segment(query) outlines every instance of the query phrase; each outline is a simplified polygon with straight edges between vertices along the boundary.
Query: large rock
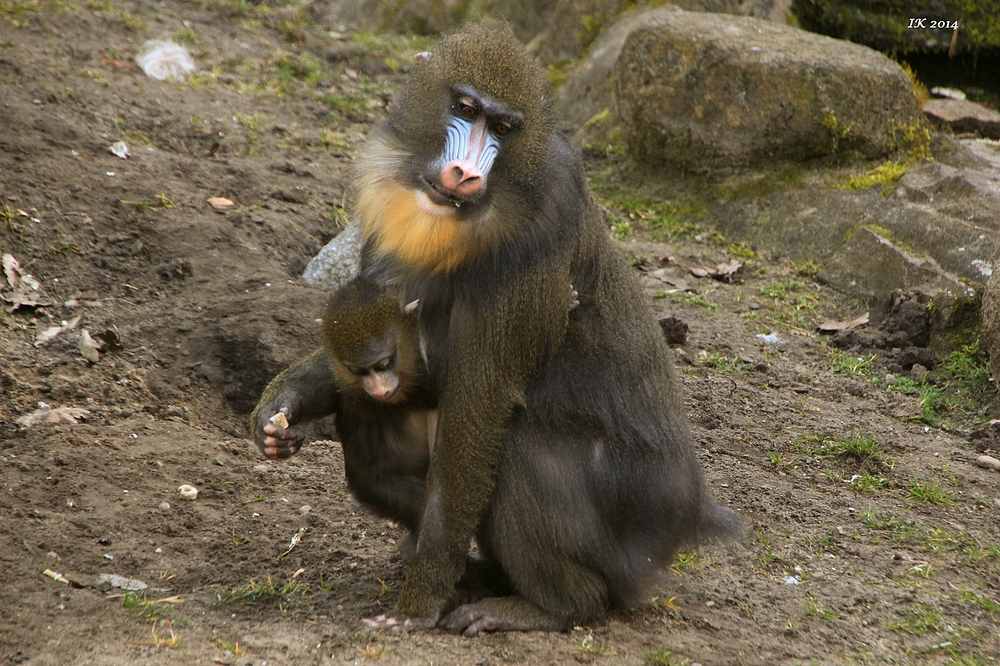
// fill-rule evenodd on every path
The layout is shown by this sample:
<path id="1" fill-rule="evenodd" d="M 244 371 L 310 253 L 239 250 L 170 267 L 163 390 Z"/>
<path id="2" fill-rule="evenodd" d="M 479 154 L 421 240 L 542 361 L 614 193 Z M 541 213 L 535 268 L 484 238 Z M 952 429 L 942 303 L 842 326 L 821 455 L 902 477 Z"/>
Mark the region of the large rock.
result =
<path id="1" fill-rule="evenodd" d="M 1000 381 L 1000 271 L 996 271 L 989 280 L 983 294 L 981 312 L 981 317 L 986 347 L 990 355 L 992 374 L 995 381 Z"/>
<path id="2" fill-rule="evenodd" d="M 655 8 L 624 17 L 625 27 L 610 27 L 592 48 L 592 57 L 572 74 L 559 101 L 578 120 L 577 105 L 591 110 L 608 107 L 607 122 L 619 127 L 631 158 L 650 166 L 697 170 L 748 165 L 772 158 L 807 159 L 846 151 L 868 157 L 888 155 L 898 147 L 898 128 L 924 122 L 910 80 L 896 63 L 871 49 L 756 19 L 685 11 L 672 8 Z"/>
<path id="3" fill-rule="evenodd" d="M 302 278 L 308 285 L 334 291 L 347 282 L 357 273 L 360 261 L 360 253 L 363 242 L 362 226 L 359 220 L 353 219 L 338 235 L 328 242 L 308 264 L 303 272 Z"/>
<path id="4" fill-rule="evenodd" d="M 822 266 L 816 278 L 846 293 L 855 295 L 874 307 L 886 304 L 894 291 L 922 292 L 935 302 L 935 325 L 948 324 L 982 293 L 993 272 L 1000 249 L 1000 146 L 995 142 L 968 139 L 957 141 L 943 139 L 937 152 L 939 161 L 911 167 L 899 181 L 894 197 L 883 196 L 878 186 L 864 190 L 850 191 L 821 187 L 782 190 L 761 198 L 729 201 L 714 207 L 707 220 L 729 237 L 746 241 L 758 249 L 799 262 L 812 261 Z"/>
<path id="5" fill-rule="evenodd" d="M 923 108 L 924 113 L 932 120 L 957 132 L 976 132 L 985 137 L 995 139 L 1000 139 L 1000 114 L 993 110 L 967 100 L 947 99 L 932 99 L 924 103 Z"/>
<path id="6" fill-rule="evenodd" d="M 996 30 L 997 18 L 1000 14 L 1000 0 L 979 0 L 975 3 L 964 0 L 917 0 L 905 2 L 872 2 L 868 0 L 793 0 L 792 9 L 803 27 L 823 34 L 864 44 L 883 51 L 904 54 L 912 52 L 946 53 L 951 45 L 954 21 L 960 23 L 955 51 L 976 53 L 984 49 L 1000 47 L 1000 31 Z"/>
<path id="7" fill-rule="evenodd" d="M 632 0 L 558 0 L 549 18 L 547 29 L 536 37 L 534 46 L 540 59 L 544 62 L 553 62 L 576 59 L 585 53 L 595 38 L 604 33 L 616 23 L 635 13 L 635 8 L 657 4 L 653 2 L 636 2 Z M 689 11 L 751 16 L 782 23 L 787 20 L 791 0 L 676 0 L 672 4 Z"/>
<path id="8" fill-rule="evenodd" d="M 485 16 L 505 19 L 510 22 L 517 36 L 545 63 L 574 60 L 584 54 L 595 38 L 611 25 L 619 15 L 629 13 L 638 6 L 655 4 L 651 1 L 619 0 L 399 0 L 392 2 L 381 0 L 342 0 L 337 2 L 315 3 L 313 9 L 321 22 L 345 29 L 372 31 L 414 32 L 430 34 L 454 31 L 465 20 Z M 757 17 L 782 23 L 788 19 L 791 0 L 678 0 L 673 3 L 687 10 L 726 13 Z"/>

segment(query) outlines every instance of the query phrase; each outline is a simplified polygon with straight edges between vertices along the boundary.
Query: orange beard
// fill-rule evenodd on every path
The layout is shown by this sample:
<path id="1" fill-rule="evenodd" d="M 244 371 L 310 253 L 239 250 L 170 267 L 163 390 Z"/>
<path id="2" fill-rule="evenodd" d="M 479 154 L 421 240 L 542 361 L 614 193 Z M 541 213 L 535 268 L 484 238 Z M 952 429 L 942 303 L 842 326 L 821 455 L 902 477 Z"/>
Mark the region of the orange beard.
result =
<path id="1" fill-rule="evenodd" d="M 435 272 L 450 271 L 469 257 L 471 243 L 468 235 L 452 209 L 434 204 L 424 192 L 391 182 L 382 181 L 372 186 L 365 187 L 359 194 L 357 209 L 363 224 L 365 238 L 373 240 L 378 255 L 391 254 L 410 266 Z"/>

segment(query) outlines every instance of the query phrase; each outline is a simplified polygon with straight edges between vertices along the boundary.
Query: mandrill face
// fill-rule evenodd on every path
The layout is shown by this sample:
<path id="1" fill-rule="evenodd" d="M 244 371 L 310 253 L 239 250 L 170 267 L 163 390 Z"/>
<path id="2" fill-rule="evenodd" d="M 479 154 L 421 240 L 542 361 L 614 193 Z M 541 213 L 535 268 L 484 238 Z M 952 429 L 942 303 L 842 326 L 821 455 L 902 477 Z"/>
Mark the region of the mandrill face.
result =
<path id="1" fill-rule="evenodd" d="M 391 255 L 406 265 L 434 272 L 449 271 L 470 258 L 502 246 L 505 237 L 518 232 L 510 223 L 536 214 L 546 183 L 546 164 L 553 124 L 547 101 L 547 86 L 536 65 L 505 26 L 487 23 L 442 41 L 432 54 L 420 54 L 408 83 L 394 101 L 387 121 L 371 138 L 362 153 L 357 174 L 359 212 L 375 255 Z"/>

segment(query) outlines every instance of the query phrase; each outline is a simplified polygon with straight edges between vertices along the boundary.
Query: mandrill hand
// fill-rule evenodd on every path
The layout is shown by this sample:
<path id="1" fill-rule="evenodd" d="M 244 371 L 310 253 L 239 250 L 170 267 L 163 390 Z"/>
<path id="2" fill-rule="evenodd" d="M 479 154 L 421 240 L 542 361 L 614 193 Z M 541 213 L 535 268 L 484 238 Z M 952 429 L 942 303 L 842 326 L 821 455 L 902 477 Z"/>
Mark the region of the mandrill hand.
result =
<path id="1" fill-rule="evenodd" d="M 254 413 L 255 440 L 266 458 L 273 460 L 288 458 L 298 452 L 302 445 L 305 436 L 288 429 L 288 427 L 298 422 L 298 411 L 295 404 L 285 404 L 274 415 L 268 410 L 260 410 Z"/>

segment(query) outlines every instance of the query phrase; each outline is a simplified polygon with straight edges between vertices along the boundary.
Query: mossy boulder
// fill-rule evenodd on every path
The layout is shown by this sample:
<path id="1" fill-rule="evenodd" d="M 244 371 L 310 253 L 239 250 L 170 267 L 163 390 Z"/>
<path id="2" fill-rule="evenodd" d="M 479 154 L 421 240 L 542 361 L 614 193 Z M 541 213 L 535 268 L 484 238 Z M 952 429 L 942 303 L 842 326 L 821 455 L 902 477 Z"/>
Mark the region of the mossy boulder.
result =
<path id="1" fill-rule="evenodd" d="M 576 122 L 582 113 L 608 108 L 605 118 L 596 111 L 585 133 L 601 120 L 604 136 L 614 138 L 618 128 L 631 159 L 654 168 L 667 167 L 693 171 L 751 165 L 762 160 L 781 159 L 801 160 L 837 154 L 871 158 L 889 155 L 899 148 L 899 129 L 924 122 L 910 79 L 896 63 L 872 49 L 762 20 L 717 14 L 688 12 L 674 8 L 656 8 L 624 15 L 619 26 L 611 26 L 595 43 L 587 60 L 570 75 L 560 96 L 561 108 Z"/>
<path id="2" fill-rule="evenodd" d="M 867 45 L 882 51 L 904 55 L 911 52 L 940 53 L 949 51 L 955 21 L 960 25 L 955 51 L 977 53 L 984 49 L 1000 49 L 1000 0 L 883 0 L 876 2 L 861 0 L 793 0 L 792 9 L 802 27 L 826 35 Z"/>

